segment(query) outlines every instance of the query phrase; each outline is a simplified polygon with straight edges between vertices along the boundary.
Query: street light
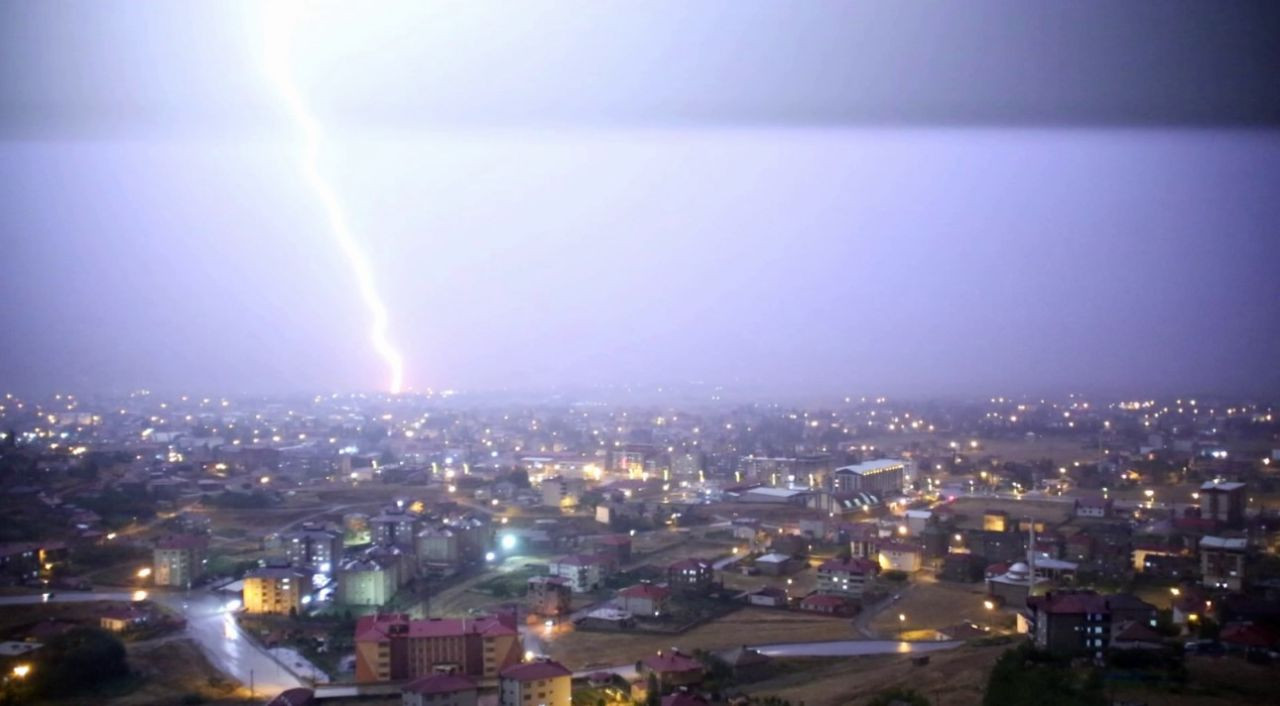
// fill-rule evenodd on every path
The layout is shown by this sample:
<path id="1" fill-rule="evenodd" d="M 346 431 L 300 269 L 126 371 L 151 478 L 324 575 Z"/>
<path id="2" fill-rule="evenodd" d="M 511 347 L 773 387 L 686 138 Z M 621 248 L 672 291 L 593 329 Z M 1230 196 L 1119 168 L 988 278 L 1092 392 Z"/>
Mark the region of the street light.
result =
<path id="1" fill-rule="evenodd" d="M 15 677 L 20 678 L 25 678 L 31 672 L 31 666 L 28 664 L 19 664 L 14 666 L 12 672 Z"/>
<path id="2" fill-rule="evenodd" d="M 149 567 L 142 567 L 137 572 L 137 578 L 144 579 L 150 577 L 152 573 L 152 569 Z"/>
<path id="3" fill-rule="evenodd" d="M 1174 596 L 1179 596 L 1180 594 L 1180 589 L 1177 587 L 1171 587 L 1170 589 L 1170 593 Z"/>
<path id="4" fill-rule="evenodd" d="M 983 604 L 985 609 L 989 611 L 994 610 L 995 606 L 994 602 L 991 600 L 985 600 Z"/>

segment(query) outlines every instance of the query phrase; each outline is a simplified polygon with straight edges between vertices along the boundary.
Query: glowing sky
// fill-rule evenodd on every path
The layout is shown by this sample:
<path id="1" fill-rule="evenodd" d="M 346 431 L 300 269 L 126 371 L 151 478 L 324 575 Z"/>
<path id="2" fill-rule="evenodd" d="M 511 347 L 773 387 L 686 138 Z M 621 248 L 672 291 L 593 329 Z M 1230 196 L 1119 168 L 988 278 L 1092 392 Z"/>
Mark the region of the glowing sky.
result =
<path id="1" fill-rule="evenodd" d="M 598 5 L 528 4 L 506 13 L 484 4 L 418 5 L 370 16 L 355 5 L 323 4 L 299 27 L 297 81 L 326 128 L 320 163 L 365 249 L 413 387 L 522 388 L 708 380 L 773 394 L 841 390 L 919 394 L 1071 389 L 1277 391 L 1279 221 L 1276 75 L 1265 62 L 1275 15 L 1236 5 L 1208 24 L 1178 3 L 1106 11 L 1106 4 L 986 4 L 984 13 L 887 5 L 785 12 L 782 4 L 661 4 L 609 14 Z M 327 232 L 326 212 L 300 171 L 297 128 L 264 71 L 258 4 L 79 5 L 42 3 L 0 9 L 0 200 L 1 389 L 204 389 L 229 392 L 384 388 L 387 367 L 369 343 L 369 316 L 350 266 Z"/>

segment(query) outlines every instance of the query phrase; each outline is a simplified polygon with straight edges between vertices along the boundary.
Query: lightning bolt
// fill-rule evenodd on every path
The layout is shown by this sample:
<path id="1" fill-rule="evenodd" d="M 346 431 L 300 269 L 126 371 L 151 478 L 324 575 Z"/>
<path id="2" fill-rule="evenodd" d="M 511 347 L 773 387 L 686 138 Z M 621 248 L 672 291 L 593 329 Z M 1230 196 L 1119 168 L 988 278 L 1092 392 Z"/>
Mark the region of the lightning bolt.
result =
<path id="1" fill-rule="evenodd" d="M 321 173 L 319 162 L 322 134 L 319 122 L 309 109 L 294 80 L 290 58 L 295 27 L 305 9 L 302 1 L 272 3 L 266 24 L 264 57 L 267 72 L 302 135 L 302 171 L 306 181 L 324 206 L 332 235 L 355 276 L 361 297 L 370 316 L 370 343 L 389 370 L 389 392 L 399 394 L 403 387 L 403 356 L 388 337 L 389 317 L 366 253 L 352 233 L 341 203 L 330 184 Z"/>

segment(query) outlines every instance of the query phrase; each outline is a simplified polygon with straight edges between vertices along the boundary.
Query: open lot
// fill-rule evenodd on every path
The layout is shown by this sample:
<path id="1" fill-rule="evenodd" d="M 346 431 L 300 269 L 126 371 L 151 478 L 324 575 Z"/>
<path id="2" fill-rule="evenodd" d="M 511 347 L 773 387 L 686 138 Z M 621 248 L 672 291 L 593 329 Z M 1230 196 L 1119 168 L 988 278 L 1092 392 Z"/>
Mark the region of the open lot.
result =
<path id="1" fill-rule="evenodd" d="M 994 497 L 958 497 L 949 505 L 958 517 L 957 526 L 964 529 L 982 529 L 984 513 L 988 511 L 1003 511 L 1007 513 L 1011 523 L 1023 518 L 1032 518 L 1052 527 L 1064 523 L 1074 516 L 1074 507 L 1071 501 L 1002 498 Z"/>
<path id="2" fill-rule="evenodd" d="M 904 592 L 900 600 L 877 615 L 870 624 L 871 631 L 883 637 L 891 639 L 898 637 L 901 631 L 908 631 L 906 637 L 913 639 L 932 639 L 934 631 L 964 622 L 972 622 L 979 626 L 989 626 L 996 630 L 1011 625 L 1013 616 L 1000 611 L 989 611 L 984 607 L 985 591 L 981 583 L 969 584 L 929 581 L 922 581 L 913 584 Z M 899 621 L 899 615 L 905 616 L 907 620 Z"/>
<path id="3" fill-rule="evenodd" d="M 187 639 L 169 639 L 129 647 L 130 666 L 143 677 L 142 685 L 133 692 L 111 700 L 110 704 L 117 706 L 180 704 L 186 699 L 192 702 L 197 694 L 208 702 L 219 704 L 256 704 L 271 696 L 258 693 L 251 700 L 248 689 L 225 677 L 206 660 L 194 643 Z"/>
<path id="4" fill-rule="evenodd" d="M 549 655 L 573 669 L 581 669 L 590 664 L 613 666 L 629 664 L 660 649 L 678 648 L 685 651 L 697 649 L 717 650 L 743 645 L 847 639 L 855 637 L 848 619 L 821 617 L 794 612 L 753 608 L 745 608 L 677 636 L 650 635 L 626 632 L 614 633 L 576 631 L 561 628 L 549 643 Z"/>
<path id="5" fill-rule="evenodd" d="M 914 689 L 925 695 L 937 706 L 972 706 L 980 703 L 989 671 L 1006 647 L 962 647 L 954 650 L 931 653 L 928 665 L 915 666 L 908 655 L 883 655 L 835 660 L 814 660 L 811 667 L 806 668 L 803 660 L 792 660 L 797 663 L 796 669 L 776 678 L 750 685 L 752 697 L 775 696 L 808 706 L 849 706 L 864 704 L 881 691 L 897 687 Z"/>

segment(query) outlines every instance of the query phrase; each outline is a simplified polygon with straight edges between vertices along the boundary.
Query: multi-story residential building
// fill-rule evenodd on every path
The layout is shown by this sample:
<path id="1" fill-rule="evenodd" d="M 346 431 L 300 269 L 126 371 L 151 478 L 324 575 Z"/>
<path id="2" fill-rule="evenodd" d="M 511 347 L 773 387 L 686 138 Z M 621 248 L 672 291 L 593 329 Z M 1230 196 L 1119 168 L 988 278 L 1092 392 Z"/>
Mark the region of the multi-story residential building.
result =
<path id="1" fill-rule="evenodd" d="M 249 571 L 244 580 L 243 603 L 245 612 L 255 614 L 296 614 L 302 610 L 304 596 L 309 593 L 310 575 L 304 571 L 289 566 L 268 566 Z"/>
<path id="2" fill-rule="evenodd" d="M 578 505 L 578 498 L 581 485 L 580 481 L 575 482 L 563 476 L 555 476 L 546 479 L 541 483 L 540 488 L 543 505 L 551 507 L 564 508 L 570 508 Z"/>
<path id="3" fill-rule="evenodd" d="M 1067 655 L 1091 653 L 1099 653 L 1109 647 L 1115 636 L 1121 634 L 1135 625 L 1148 629 L 1155 627 L 1157 620 L 1157 611 L 1155 607 L 1129 594 L 1101 595 L 1088 591 L 1078 592 L 1052 592 L 1028 598 L 1026 604 L 1031 611 L 1032 637 L 1036 646 L 1053 653 Z"/>
<path id="4" fill-rule="evenodd" d="M 399 586 L 398 578 L 399 568 L 398 562 L 382 558 L 365 557 L 349 559 L 341 563 L 337 572 L 337 601 L 343 605 L 354 606 L 382 606 L 389 602 L 395 594 Z"/>
<path id="5" fill-rule="evenodd" d="M 1199 546 L 1202 582 L 1205 587 L 1241 591 L 1245 581 L 1245 560 L 1248 547 L 1247 539 L 1242 538 L 1228 538 L 1212 536 L 1201 537 Z"/>
<path id="6" fill-rule="evenodd" d="M 817 568 L 817 591 L 822 594 L 832 594 L 856 598 L 861 598 L 866 588 L 872 582 L 879 571 L 879 565 L 874 561 L 858 557 L 851 557 L 846 559 L 836 558 L 825 561 Z"/>
<path id="7" fill-rule="evenodd" d="M 286 556 L 294 566 L 309 568 L 321 573 L 330 574 L 342 555 L 342 537 L 341 533 L 313 523 L 306 523 L 298 530 L 287 532 L 281 535 L 282 547 Z"/>
<path id="8" fill-rule="evenodd" d="M 419 562 L 426 564 L 436 564 L 452 566 L 458 564 L 460 557 L 460 548 L 458 535 L 451 529 L 444 526 L 438 527 L 428 527 L 418 532 L 416 552 Z"/>
<path id="9" fill-rule="evenodd" d="M 671 592 L 668 588 L 650 583 L 641 583 L 618 591 L 616 602 L 620 607 L 636 616 L 658 616 L 666 612 Z"/>
<path id="10" fill-rule="evenodd" d="M 901 492 L 905 482 L 907 471 L 907 462 L 894 459 L 887 459 L 866 462 L 838 468 L 831 473 L 832 491 L 838 493 L 862 492 L 875 494 L 881 498 Z"/>
<path id="11" fill-rule="evenodd" d="M 390 507 L 368 520 L 372 540 L 376 544 L 387 546 L 398 546 L 411 550 L 415 548 L 415 538 L 420 525 L 420 520 L 418 516 L 400 507 Z"/>
<path id="12" fill-rule="evenodd" d="M 702 559 L 688 558 L 669 565 L 667 569 L 668 585 L 674 592 L 692 594 L 704 594 L 714 586 L 714 571 L 711 563 Z"/>
<path id="13" fill-rule="evenodd" d="M 691 479 L 699 477 L 705 467 L 704 453 L 698 451 L 676 453 L 671 456 L 671 473 L 675 478 Z"/>
<path id="14" fill-rule="evenodd" d="M 920 570 L 922 562 L 922 548 L 918 545 L 901 542 L 883 542 L 878 546 L 877 560 L 882 571 L 892 570 L 913 573 Z"/>
<path id="15" fill-rule="evenodd" d="M 1215 480 L 1202 484 L 1199 493 L 1199 505 L 1201 518 L 1214 521 L 1219 527 L 1238 528 L 1243 526 L 1246 501 L 1246 487 L 1244 483 L 1219 481 Z"/>
<path id="16" fill-rule="evenodd" d="M 202 536 L 188 535 L 172 535 L 158 540 L 153 550 L 153 578 L 156 586 L 168 586 L 189 589 L 204 573 L 207 538 Z"/>
<path id="17" fill-rule="evenodd" d="M 363 682 L 415 679 L 446 670 L 476 679 L 493 679 L 505 668 L 519 662 L 523 654 L 523 647 L 512 615 L 469 618 L 415 620 L 404 614 L 376 614 L 359 617 L 355 631 L 356 661 L 356 681 Z"/>
<path id="18" fill-rule="evenodd" d="M 566 615 L 570 612 L 572 591 L 567 579 L 556 576 L 536 576 L 529 579 L 527 587 L 526 604 L 530 613 L 545 616 L 553 616 Z"/>
<path id="19" fill-rule="evenodd" d="M 473 679 L 457 674 L 438 673 L 420 678 L 402 687 L 402 706 L 478 706 L 478 685 Z"/>
<path id="20" fill-rule="evenodd" d="M 569 555 L 553 560 L 550 564 L 550 575 L 565 578 L 572 591 L 576 593 L 588 592 L 599 588 L 603 577 L 606 560 L 594 555 Z"/>
<path id="21" fill-rule="evenodd" d="M 507 667 L 501 671 L 499 682 L 499 706 L 570 706 L 572 694 L 572 672 L 558 662 L 547 660 L 538 660 Z"/>
<path id="22" fill-rule="evenodd" d="M 693 686 L 701 683 L 704 677 L 704 667 L 700 660 L 674 649 L 670 651 L 661 651 L 643 658 L 638 665 L 640 674 L 646 677 L 652 673 L 659 682 L 660 689 L 667 691 L 683 686 Z"/>
<path id="23" fill-rule="evenodd" d="M 1111 617 L 1105 597 L 1092 592 L 1062 593 L 1051 592 L 1041 596 L 1028 597 L 1027 604 L 1032 613 L 1033 641 L 1038 648 L 1058 654 L 1100 653 L 1108 646 L 1111 633 Z"/>

